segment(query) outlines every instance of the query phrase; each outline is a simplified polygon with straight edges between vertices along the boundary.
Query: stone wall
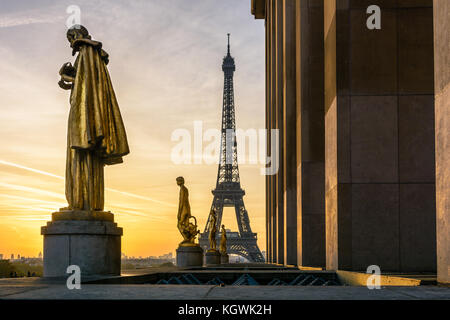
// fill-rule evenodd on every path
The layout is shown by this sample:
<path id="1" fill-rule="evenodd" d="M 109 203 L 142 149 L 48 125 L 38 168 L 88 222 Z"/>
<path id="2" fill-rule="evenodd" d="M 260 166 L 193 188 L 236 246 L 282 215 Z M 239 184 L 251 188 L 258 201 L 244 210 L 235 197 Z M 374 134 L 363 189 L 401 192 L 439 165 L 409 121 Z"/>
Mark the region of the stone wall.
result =
<path id="1" fill-rule="evenodd" d="M 269 262 L 307 266 L 325 266 L 329 269 L 365 270 L 371 264 L 379 265 L 382 271 L 415 272 L 436 270 L 436 236 L 438 240 L 438 257 L 441 273 L 448 276 L 449 155 L 448 94 L 449 63 L 448 50 L 448 4 L 443 0 L 437 0 L 435 35 L 439 52 L 436 57 L 436 146 L 438 155 L 435 159 L 435 134 L 433 23 L 433 0 L 402 1 L 385 0 L 252 0 L 252 7 L 256 18 L 264 18 L 266 25 L 266 127 L 280 129 L 280 169 L 277 174 L 266 178 L 267 257 Z M 381 9 L 381 30 L 369 30 L 366 26 L 368 5 L 378 5 Z M 437 173 L 438 231 L 436 235 L 436 175 Z"/>
<path id="2" fill-rule="evenodd" d="M 434 132 L 433 37 L 433 14 L 431 1 L 398 2 L 393 0 L 352 1 L 332 0 L 325 2 L 325 115 L 326 235 L 327 269 L 365 270 L 368 266 L 374 264 L 380 266 L 382 271 L 433 271 L 436 267 Z M 366 27 L 367 7 L 373 4 L 381 7 L 381 30 L 371 30 Z"/>
<path id="3" fill-rule="evenodd" d="M 450 13 L 450 2 L 447 0 L 434 0 L 434 28 L 435 50 L 435 89 L 436 97 L 435 102 L 436 132 L 435 136 L 436 140 L 436 180 L 437 226 L 437 263 L 438 281 L 444 283 L 450 283 L 450 249 L 449 245 L 450 213 L 450 31 L 450 23 L 449 19 Z"/>

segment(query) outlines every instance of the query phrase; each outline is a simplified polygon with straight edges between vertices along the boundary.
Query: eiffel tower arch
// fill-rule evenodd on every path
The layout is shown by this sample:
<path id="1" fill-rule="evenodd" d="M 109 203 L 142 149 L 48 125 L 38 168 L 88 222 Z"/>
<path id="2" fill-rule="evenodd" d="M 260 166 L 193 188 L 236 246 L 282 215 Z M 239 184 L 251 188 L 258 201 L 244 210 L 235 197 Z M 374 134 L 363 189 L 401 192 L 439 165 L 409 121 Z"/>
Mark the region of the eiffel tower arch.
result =
<path id="1" fill-rule="evenodd" d="M 235 112 L 234 99 L 233 76 L 235 69 L 234 59 L 230 53 L 230 34 L 228 34 L 228 41 L 227 54 L 224 58 L 222 68 L 224 75 L 224 84 L 221 135 L 221 148 L 216 187 L 212 192 L 214 197 L 210 208 L 216 210 L 217 222 L 217 230 L 222 230 L 220 229 L 224 207 L 234 207 L 238 226 L 238 232 L 227 232 L 227 250 L 228 254 L 234 254 L 242 256 L 251 262 L 264 262 L 265 260 L 257 244 L 257 234 L 252 232 L 250 225 L 249 216 L 244 204 L 243 198 L 245 191 L 241 188 L 240 181 L 237 157 L 237 145 L 235 137 Z M 199 241 L 200 246 L 205 249 L 209 249 L 209 243 L 208 239 L 210 222 L 208 217 L 204 232 L 200 234 Z M 220 240 L 221 234 L 219 232 L 216 237 L 217 244 Z"/>

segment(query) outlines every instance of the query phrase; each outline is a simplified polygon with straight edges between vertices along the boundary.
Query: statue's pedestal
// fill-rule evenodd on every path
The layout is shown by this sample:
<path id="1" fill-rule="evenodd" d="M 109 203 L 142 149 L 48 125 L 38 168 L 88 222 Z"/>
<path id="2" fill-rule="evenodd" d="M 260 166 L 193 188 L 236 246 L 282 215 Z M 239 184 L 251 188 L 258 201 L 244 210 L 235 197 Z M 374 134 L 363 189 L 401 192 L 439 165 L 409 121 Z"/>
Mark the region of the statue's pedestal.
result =
<path id="1" fill-rule="evenodd" d="M 203 250 L 198 244 L 193 246 L 179 246 L 176 251 L 176 263 L 178 267 L 201 267 L 203 264 Z"/>
<path id="2" fill-rule="evenodd" d="M 227 254 L 221 254 L 220 261 L 221 264 L 228 264 L 229 262 L 229 255 Z"/>
<path id="3" fill-rule="evenodd" d="M 113 214 L 109 212 L 91 211 L 72 211 L 68 210 L 53 213 L 51 221 L 41 228 L 41 233 L 44 237 L 44 277 L 68 277 L 66 271 L 68 266 L 73 265 L 80 266 L 81 276 L 110 275 L 120 275 L 121 263 L 121 238 L 123 231 L 114 221 Z"/>
<path id="4" fill-rule="evenodd" d="M 208 250 L 205 255 L 205 264 L 208 266 L 217 265 L 221 263 L 221 255 L 218 251 L 214 250 Z"/>

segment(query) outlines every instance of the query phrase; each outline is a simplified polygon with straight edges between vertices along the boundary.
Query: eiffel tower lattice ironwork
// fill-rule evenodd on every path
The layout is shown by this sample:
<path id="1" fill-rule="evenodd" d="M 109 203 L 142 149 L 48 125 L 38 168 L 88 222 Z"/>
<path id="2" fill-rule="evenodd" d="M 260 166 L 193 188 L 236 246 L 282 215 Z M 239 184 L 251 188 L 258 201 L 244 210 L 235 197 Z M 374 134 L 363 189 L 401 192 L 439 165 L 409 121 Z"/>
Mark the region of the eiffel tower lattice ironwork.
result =
<path id="1" fill-rule="evenodd" d="M 245 208 L 243 198 L 245 191 L 241 188 L 240 181 L 237 157 L 237 145 L 235 137 L 235 111 L 234 100 L 233 77 L 235 69 L 234 59 L 230 54 L 230 34 L 228 34 L 228 41 L 227 54 L 224 58 L 222 68 L 224 75 L 224 83 L 221 136 L 221 148 L 216 187 L 212 192 L 214 196 L 211 208 L 216 211 L 217 223 L 217 230 L 222 230 L 220 229 L 224 207 L 234 207 L 236 215 L 239 232 L 227 232 L 227 253 L 240 255 L 251 262 L 264 262 L 265 260 L 257 244 L 257 234 L 252 232 L 247 210 Z M 210 222 L 209 217 L 204 232 L 200 234 L 199 241 L 201 247 L 208 250 L 209 244 L 208 238 Z M 216 238 L 218 244 L 220 240 L 220 234 L 218 231 Z"/>

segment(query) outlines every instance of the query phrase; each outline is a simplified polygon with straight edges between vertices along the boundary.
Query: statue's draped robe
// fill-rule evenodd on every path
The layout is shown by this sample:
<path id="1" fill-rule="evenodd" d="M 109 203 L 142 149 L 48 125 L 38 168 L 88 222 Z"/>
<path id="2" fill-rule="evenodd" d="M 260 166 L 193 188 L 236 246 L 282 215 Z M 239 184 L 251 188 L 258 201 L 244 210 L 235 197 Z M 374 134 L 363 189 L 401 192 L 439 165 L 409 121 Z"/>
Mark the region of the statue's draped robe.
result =
<path id="1" fill-rule="evenodd" d="M 227 248 L 227 243 L 226 230 L 222 228 L 222 231 L 220 243 L 220 251 L 221 253 L 226 254 Z"/>
<path id="2" fill-rule="evenodd" d="M 110 165 L 123 162 L 121 157 L 129 153 L 129 149 L 125 130 L 118 105 L 107 68 L 108 56 L 101 48 L 102 44 L 96 41 L 85 39 L 78 39 L 73 44 L 74 52 L 79 51 L 75 64 L 76 74 L 70 98 L 70 109 L 68 125 L 68 138 L 66 170 L 66 196 L 70 209 L 89 210 L 104 210 L 104 180 L 103 171 L 104 165 Z"/>
<path id="3" fill-rule="evenodd" d="M 217 226 L 216 228 L 217 219 L 215 215 L 212 215 L 210 221 L 210 231 L 208 236 L 210 244 L 210 249 L 216 249 L 216 238 Z"/>
<path id="4" fill-rule="evenodd" d="M 177 220 L 178 218 L 178 228 L 182 233 L 183 226 L 188 224 L 189 219 L 191 215 L 190 206 L 188 197 L 189 197 L 188 189 L 183 185 L 180 187 L 179 202 L 179 206 Z"/>

